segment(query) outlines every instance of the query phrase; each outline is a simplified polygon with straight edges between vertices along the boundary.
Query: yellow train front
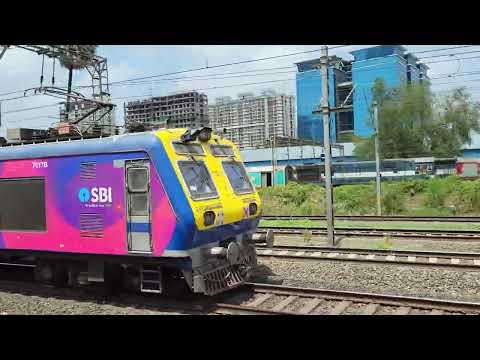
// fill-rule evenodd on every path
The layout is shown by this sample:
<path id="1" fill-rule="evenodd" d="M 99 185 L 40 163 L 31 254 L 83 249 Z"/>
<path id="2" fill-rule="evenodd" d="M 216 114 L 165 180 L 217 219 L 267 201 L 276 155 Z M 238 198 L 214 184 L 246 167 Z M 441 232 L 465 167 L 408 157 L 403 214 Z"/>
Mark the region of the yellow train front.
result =
<path id="1" fill-rule="evenodd" d="M 193 218 L 185 215 L 191 213 L 185 208 L 177 214 L 177 223 L 184 230 L 180 239 L 172 239 L 161 257 L 181 257 L 187 255 L 191 262 L 183 272 L 186 281 L 193 292 L 211 295 L 227 290 L 242 284 L 249 278 L 256 265 L 256 257 L 253 236 L 257 228 L 262 208 L 260 197 L 251 183 L 236 147 L 233 143 L 213 133 L 207 128 L 197 130 L 177 129 L 158 131 L 156 134 L 160 139 L 175 173 L 176 180 L 180 182 L 183 194 L 168 194 L 173 207 L 178 209 L 181 203 L 187 200 Z M 156 169 L 160 174 L 167 169 Z"/>

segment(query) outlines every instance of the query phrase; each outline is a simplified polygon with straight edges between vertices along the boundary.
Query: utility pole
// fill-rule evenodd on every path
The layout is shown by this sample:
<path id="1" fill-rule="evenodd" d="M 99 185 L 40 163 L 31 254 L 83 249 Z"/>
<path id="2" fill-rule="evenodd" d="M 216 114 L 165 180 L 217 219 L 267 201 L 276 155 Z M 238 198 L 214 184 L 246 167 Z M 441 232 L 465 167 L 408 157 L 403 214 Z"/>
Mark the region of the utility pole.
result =
<path id="1" fill-rule="evenodd" d="M 353 110 L 353 106 L 343 104 L 339 106 L 330 107 L 329 100 L 328 68 L 329 66 L 328 47 L 324 46 L 321 51 L 320 67 L 322 75 L 322 100 L 321 105 L 318 109 L 313 111 L 313 114 L 322 114 L 323 118 L 325 163 L 325 178 L 326 206 L 327 232 L 328 242 L 331 246 L 335 246 L 334 225 L 333 200 L 332 181 L 332 174 L 331 170 L 332 162 L 332 156 L 330 140 L 330 113 L 349 112 Z"/>
<path id="2" fill-rule="evenodd" d="M 324 143 L 325 159 L 325 180 L 326 202 L 327 235 L 327 239 L 330 246 L 335 246 L 334 226 L 333 203 L 332 181 L 331 174 L 331 165 L 332 161 L 331 156 L 330 133 L 330 115 L 329 96 L 328 92 L 329 88 L 328 79 L 328 67 L 329 63 L 328 52 L 328 47 L 324 46 L 321 50 L 321 55 L 320 64 L 322 76 L 322 102 L 321 106 L 323 117 Z"/>
<path id="3" fill-rule="evenodd" d="M 273 134 L 270 143 L 271 141 L 272 159 L 272 187 L 275 187 L 275 180 L 276 166 L 275 161 L 276 163 L 275 154 L 275 149 L 276 143 L 275 130 Z"/>
<path id="4" fill-rule="evenodd" d="M 377 208 L 377 216 L 382 216 L 381 199 L 381 184 L 380 165 L 379 142 L 379 138 L 378 115 L 378 105 L 376 101 L 372 102 L 373 108 L 374 123 L 375 133 L 375 150 L 376 172 L 376 186 Z"/>

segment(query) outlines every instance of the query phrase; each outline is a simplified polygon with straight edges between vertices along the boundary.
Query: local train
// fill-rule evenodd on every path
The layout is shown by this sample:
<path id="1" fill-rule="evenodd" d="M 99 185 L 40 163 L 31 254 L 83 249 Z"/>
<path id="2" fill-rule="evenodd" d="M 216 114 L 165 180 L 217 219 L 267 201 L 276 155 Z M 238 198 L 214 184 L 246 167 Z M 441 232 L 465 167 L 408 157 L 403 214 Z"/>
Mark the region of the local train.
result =
<path id="1" fill-rule="evenodd" d="M 102 283 L 112 289 L 122 286 L 145 292 L 163 293 L 180 289 L 202 294 L 212 295 L 243 284 L 250 276 L 256 264 L 256 255 L 252 237 L 258 225 L 262 207 L 259 196 L 247 175 L 238 151 L 233 143 L 214 134 L 207 128 L 193 130 L 172 129 L 120 135 L 104 138 L 0 147 L 0 261 L 31 261 L 35 266 L 36 280 L 62 286 Z"/>
<path id="2" fill-rule="evenodd" d="M 443 159 L 430 157 L 431 158 L 393 159 L 385 160 L 381 161 L 381 172 L 382 180 L 401 180 L 419 178 L 426 178 L 451 175 L 456 173 L 456 159 L 452 158 L 447 158 Z M 332 163 L 332 181 L 334 185 L 365 183 L 375 180 L 376 174 L 376 165 L 375 161 L 343 161 Z M 293 165 L 284 165 L 276 167 L 275 184 L 284 185 L 291 181 L 302 183 L 324 183 L 325 179 L 325 165 L 321 163 L 317 164 Z M 248 173 L 253 183 L 258 187 L 270 186 L 273 180 L 271 174 L 271 166 L 265 166 L 263 167 L 247 167 Z"/>
<path id="3" fill-rule="evenodd" d="M 418 178 L 429 178 L 439 176 L 446 176 L 451 174 L 455 174 L 455 159 L 421 158 L 413 158 L 411 159 L 391 159 L 381 161 L 380 173 L 383 180 L 389 181 L 413 179 Z M 356 162 L 340 162 L 332 164 L 332 181 L 334 185 L 365 183 L 375 180 L 376 174 L 376 165 L 375 161 L 360 161 Z M 288 167 L 285 169 L 286 173 L 286 181 L 307 182 L 318 182 L 323 183 L 325 176 L 325 166 L 323 165 L 309 165 Z"/>

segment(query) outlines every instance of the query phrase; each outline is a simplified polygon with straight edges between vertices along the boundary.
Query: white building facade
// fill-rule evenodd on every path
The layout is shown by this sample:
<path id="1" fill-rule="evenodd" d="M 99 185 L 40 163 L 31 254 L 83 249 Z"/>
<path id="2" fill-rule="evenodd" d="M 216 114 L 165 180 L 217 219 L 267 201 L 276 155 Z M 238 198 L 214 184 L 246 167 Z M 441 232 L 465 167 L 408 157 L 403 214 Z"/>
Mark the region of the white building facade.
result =
<path id="1" fill-rule="evenodd" d="M 239 94 L 237 99 L 226 97 L 217 98 L 214 105 L 208 106 L 208 115 L 210 126 L 213 130 L 232 141 L 241 149 L 258 148 L 264 147 L 269 141 L 273 140 L 274 135 L 285 137 L 296 137 L 295 97 L 288 95 L 278 95 L 272 91 L 265 91 L 259 96 L 255 96 L 251 93 L 245 93 Z"/>

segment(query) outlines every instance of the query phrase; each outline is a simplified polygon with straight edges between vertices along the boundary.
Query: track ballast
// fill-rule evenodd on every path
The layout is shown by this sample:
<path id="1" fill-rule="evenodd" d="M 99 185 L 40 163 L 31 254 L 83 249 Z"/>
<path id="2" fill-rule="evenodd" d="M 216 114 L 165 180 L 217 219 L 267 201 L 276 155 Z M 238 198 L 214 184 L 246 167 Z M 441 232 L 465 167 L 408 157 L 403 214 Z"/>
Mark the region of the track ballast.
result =
<path id="1" fill-rule="evenodd" d="M 237 290 L 238 296 L 236 297 L 228 293 L 224 298 L 215 304 L 214 313 L 234 315 L 241 314 L 281 315 L 428 315 L 469 314 L 480 315 L 480 303 L 465 302 L 424 298 L 333 290 L 294 287 L 253 283 L 251 283 Z"/>

